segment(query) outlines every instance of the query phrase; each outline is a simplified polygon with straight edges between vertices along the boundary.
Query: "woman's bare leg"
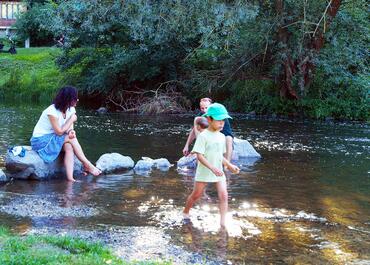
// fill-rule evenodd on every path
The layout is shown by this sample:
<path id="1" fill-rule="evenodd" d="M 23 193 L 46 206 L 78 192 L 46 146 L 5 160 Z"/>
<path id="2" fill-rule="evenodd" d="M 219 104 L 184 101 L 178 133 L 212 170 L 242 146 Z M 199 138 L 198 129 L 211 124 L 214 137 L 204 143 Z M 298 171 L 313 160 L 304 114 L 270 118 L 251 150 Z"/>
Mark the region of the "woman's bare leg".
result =
<path id="1" fill-rule="evenodd" d="M 81 146 L 78 141 L 77 138 L 70 139 L 67 134 L 65 139 L 65 143 L 68 143 L 72 145 L 74 153 L 77 157 L 82 163 L 85 168 L 91 173 L 94 175 L 98 175 L 101 174 L 101 171 L 94 166 L 86 157 L 83 151 Z"/>
<path id="2" fill-rule="evenodd" d="M 64 164 L 68 181 L 75 181 L 74 176 L 73 178 L 74 162 L 74 151 L 72 145 L 69 143 L 65 143 L 63 147 L 65 153 L 64 156 Z"/>

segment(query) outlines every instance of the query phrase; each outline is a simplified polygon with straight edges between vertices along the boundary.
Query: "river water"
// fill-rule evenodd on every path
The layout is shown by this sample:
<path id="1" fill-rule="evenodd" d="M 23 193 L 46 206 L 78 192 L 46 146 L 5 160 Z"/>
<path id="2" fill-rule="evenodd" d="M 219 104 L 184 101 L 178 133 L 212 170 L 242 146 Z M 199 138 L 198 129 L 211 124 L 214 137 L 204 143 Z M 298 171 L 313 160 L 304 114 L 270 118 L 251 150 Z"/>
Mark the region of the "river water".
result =
<path id="1" fill-rule="evenodd" d="M 207 188 L 208 198 L 203 198 L 192 211 L 192 224 L 185 225 L 181 224 L 181 213 L 186 197 L 192 190 L 193 176 L 176 170 L 176 165 L 167 172 L 154 170 L 148 174 L 139 175 L 131 171 L 120 174 L 80 178 L 80 183 L 70 184 L 63 180 L 39 181 L 13 181 L 0 187 L 0 218 L 2 224 L 22 233 L 34 229 L 54 229 L 96 231 L 132 227 L 139 228 L 140 240 L 151 242 L 152 253 L 161 252 L 162 242 L 158 237 L 166 238 L 166 242 L 196 256 L 202 260 L 225 264 L 370 264 L 370 126 L 357 124 L 326 124 L 302 122 L 254 120 L 241 116 L 233 120 L 234 135 L 250 141 L 263 158 L 257 161 L 241 164 L 241 174 L 228 176 L 229 204 L 229 216 L 227 232 L 218 229 L 217 193 L 212 185 Z M 99 115 L 91 111 L 78 109 L 79 115 L 76 129 L 79 140 L 90 160 L 95 161 L 104 153 L 116 152 L 130 156 L 136 161 L 144 156 L 154 158 L 164 157 L 174 164 L 181 156 L 181 151 L 192 121 L 192 116 L 171 115 L 161 116 L 145 116 L 118 114 Z M 4 156 L 7 148 L 12 145 L 27 144 L 43 107 L 0 106 L 0 168 L 4 166 Z M 12 201 L 19 204 L 32 202 L 36 205 L 41 197 L 43 206 L 50 203 L 55 210 L 83 207 L 89 216 L 67 214 L 55 215 L 51 212 L 38 211 L 14 214 L 8 211 Z M 136 253 L 136 258 L 154 258 L 145 256 Z M 154 231 L 162 231 L 159 237 Z M 138 240 L 132 244 L 144 244 Z"/>

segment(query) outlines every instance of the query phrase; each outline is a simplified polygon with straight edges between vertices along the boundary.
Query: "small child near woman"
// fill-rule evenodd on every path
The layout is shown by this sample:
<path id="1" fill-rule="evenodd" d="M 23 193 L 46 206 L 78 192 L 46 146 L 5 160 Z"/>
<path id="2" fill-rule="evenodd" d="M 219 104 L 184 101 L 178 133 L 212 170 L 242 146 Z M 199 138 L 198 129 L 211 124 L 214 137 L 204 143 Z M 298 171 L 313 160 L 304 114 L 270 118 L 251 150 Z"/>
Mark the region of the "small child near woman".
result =
<path id="1" fill-rule="evenodd" d="M 204 129 L 198 136 L 192 152 L 197 155 L 198 163 L 196 171 L 194 189 L 187 199 L 183 213 L 185 222 L 190 220 L 189 212 L 194 203 L 202 196 L 208 183 L 215 183 L 216 185 L 219 200 L 220 218 L 220 223 L 222 227 L 225 227 L 226 215 L 228 208 L 228 197 L 226 179 L 223 170 L 223 165 L 232 172 L 237 173 L 239 172 L 239 168 L 231 163 L 223 156 L 226 151 L 226 143 L 225 136 L 220 132 L 224 125 L 225 119 L 230 118 L 226 109 L 222 104 L 214 103 L 209 106 L 206 113 L 202 116 L 206 117 L 209 125 L 207 129 Z"/>

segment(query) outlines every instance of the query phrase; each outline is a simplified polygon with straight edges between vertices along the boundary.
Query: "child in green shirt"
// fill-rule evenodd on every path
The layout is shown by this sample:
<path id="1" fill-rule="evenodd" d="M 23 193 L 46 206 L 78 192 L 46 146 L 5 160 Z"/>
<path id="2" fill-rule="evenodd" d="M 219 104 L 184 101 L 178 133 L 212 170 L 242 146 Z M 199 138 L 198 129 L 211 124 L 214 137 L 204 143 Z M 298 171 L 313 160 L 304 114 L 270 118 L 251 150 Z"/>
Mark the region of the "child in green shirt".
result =
<path id="1" fill-rule="evenodd" d="M 225 175 L 223 171 L 223 165 L 234 173 L 238 173 L 240 169 L 224 158 L 224 154 L 226 151 L 225 135 L 219 132 L 223 129 L 225 119 L 230 118 L 226 109 L 222 104 L 214 103 L 209 106 L 206 113 L 203 116 L 207 117 L 209 125 L 207 129 L 200 133 L 193 148 L 192 152 L 196 153 L 198 161 L 195 178 L 195 183 L 193 191 L 187 199 L 185 207 L 183 212 L 184 216 L 184 221 L 190 221 L 189 213 L 190 209 L 193 205 L 203 194 L 205 188 L 209 182 L 216 184 L 218 195 L 221 220 L 220 221 L 221 226 L 225 228 L 225 220 L 228 207 L 228 196 Z"/>

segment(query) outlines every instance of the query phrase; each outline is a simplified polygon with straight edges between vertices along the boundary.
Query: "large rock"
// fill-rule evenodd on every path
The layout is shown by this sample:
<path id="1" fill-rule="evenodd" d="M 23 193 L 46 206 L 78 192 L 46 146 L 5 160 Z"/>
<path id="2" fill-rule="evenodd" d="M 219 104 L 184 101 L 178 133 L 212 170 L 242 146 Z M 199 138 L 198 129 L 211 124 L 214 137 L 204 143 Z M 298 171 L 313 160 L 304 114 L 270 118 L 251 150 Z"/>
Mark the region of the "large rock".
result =
<path id="1" fill-rule="evenodd" d="M 7 151 L 5 162 L 7 171 L 12 178 L 19 179 L 28 179 L 43 180 L 53 178 L 60 178 L 65 177 L 65 168 L 63 162 L 63 151 L 59 156 L 54 162 L 50 163 L 45 163 L 38 154 L 34 151 L 28 146 L 22 146 L 27 150 L 24 157 L 14 156 L 11 152 Z M 82 174 L 83 167 L 80 161 L 75 157 L 74 175 Z"/>
<path id="2" fill-rule="evenodd" d="M 0 169 L 0 182 L 5 182 L 9 181 L 9 179 L 5 173 Z"/>
<path id="3" fill-rule="evenodd" d="M 96 167 L 100 169 L 103 173 L 107 173 L 119 171 L 124 170 L 131 169 L 133 168 L 135 164 L 131 157 L 127 156 L 124 156 L 118 153 L 106 153 L 108 154 L 103 154 L 98 160 L 96 163 Z"/>
<path id="4" fill-rule="evenodd" d="M 260 158 L 261 156 L 247 140 L 237 139 L 239 138 L 234 138 L 234 142 L 233 149 L 234 147 L 233 153 L 233 157 L 237 158 L 236 159 L 240 158 L 251 157 L 256 157 Z"/>

